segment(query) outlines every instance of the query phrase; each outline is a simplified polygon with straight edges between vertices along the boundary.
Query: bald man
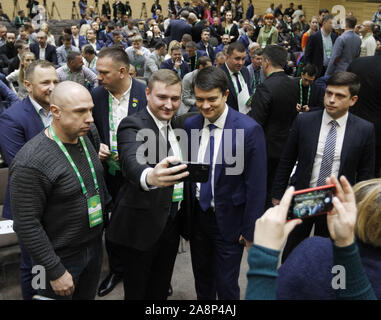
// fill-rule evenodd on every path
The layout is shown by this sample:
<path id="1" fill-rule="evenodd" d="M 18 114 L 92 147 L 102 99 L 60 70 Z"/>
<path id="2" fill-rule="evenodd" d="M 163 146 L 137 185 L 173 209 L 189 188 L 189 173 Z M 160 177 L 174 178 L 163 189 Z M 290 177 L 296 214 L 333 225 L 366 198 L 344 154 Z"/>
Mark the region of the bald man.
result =
<path id="1" fill-rule="evenodd" d="M 377 44 L 373 34 L 374 23 L 371 21 L 364 21 L 360 26 L 359 32 L 360 32 L 362 40 L 360 56 L 362 57 L 369 56 L 374 56 L 377 46 Z"/>
<path id="2" fill-rule="evenodd" d="M 87 89 L 74 82 L 66 81 L 57 85 L 51 94 L 50 108 L 53 118 L 52 124 L 27 143 L 16 156 L 10 168 L 10 188 L 11 204 L 14 217 L 14 228 L 20 240 L 32 258 L 37 272 L 31 284 L 43 296 L 56 299 L 94 300 L 102 263 L 102 242 L 103 216 L 108 195 L 103 177 L 103 168 L 98 156 L 98 146 L 94 146 L 88 136 L 93 119 L 92 115 L 93 101 Z"/>

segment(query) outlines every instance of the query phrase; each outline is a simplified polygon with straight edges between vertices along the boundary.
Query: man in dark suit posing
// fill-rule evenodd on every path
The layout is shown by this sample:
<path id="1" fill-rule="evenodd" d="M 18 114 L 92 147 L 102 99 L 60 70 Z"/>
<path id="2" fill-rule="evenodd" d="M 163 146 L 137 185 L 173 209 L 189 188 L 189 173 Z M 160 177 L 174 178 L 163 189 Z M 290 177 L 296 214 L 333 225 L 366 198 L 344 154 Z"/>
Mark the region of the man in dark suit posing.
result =
<path id="1" fill-rule="evenodd" d="M 246 57 L 246 50 L 243 44 L 239 42 L 234 42 L 228 46 L 226 62 L 221 67 L 226 74 L 228 78 L 228 85 L 229 93 L 227 103 L 230 107 L 242 113 L 246 114 L 250 111 L 250 107 L 246 105 L 249 100 L 252 93 L 252 84 L 250 80 L 250 75 L 246 67 L 244 66 Z"/>
<path id="2" fill-rule="evenodd" d="M 249 247 L 253 240 L 254 222 L 263 214 L 266 190 L 266 158 L 264 134 L 261 126 L 246 115 L 238 112 L 227 105 L 228 93 L 228 79 L 226 75 L 219 67 L 207 67 L 199 71 L 195 80 L 194 90 L 199 114 L 186 119 L 184 127 L 187 132 L 190 144 L 189 153 L 191 161 L 210 163 L 209 180 L 205 183 L 192 183 L 191 191 L 193 202 L 193 207 L 191 217 L 191 231 L 190 242 L 193 272 L 194 272 L 197 298 L 201 300 L 215 300 L 216 296 L 221 300 L 239 299 L 240 295 L 238 280 L 241 260 L 244 247 Z M 197 139 L 193 140 L 195 131 Z"/>
<path id="3" fill-rule="evenodd" d="M 308 38 L 307 44 L 305 50 L 305 64 L 309 63 L 315 65 L 318 69 L 318 73 L 317 78 L 318 78 L 324 75 L 329 63 L 334 43 L 338 35 L 332 32 L 333 28 L 333 15 L 324 15 L 322 22 L 323 24 L 321 29 L 313 34 Z"/>
<path id="4" fill-rule="evenodd" d="M 358 78 L 355 74 L 347 72 L 337 72 L 328 79 L 324 100 L 325 110 L 299 114 L 290 132 L 273 184 L 273 204 L 278 203 L 287 187 L 290 175 L 297 160 L 297 166 L 295 174 L 291 180 L 296 190 L 324 185 L 327 177 L 333 174 L 337 177 L 344 175 L 352 185 L 360 181 L 369 179 L 374 177 L 375 148 L 375 133 L 373 124 L 347 112 L 357 101 L 360 88 L 360 83 Z M 309 236 L 313 225 L 315 222 L 315 235 L 329 237 L 325 215 L 307 219 L 300 225 L 296 227 L 289 237 L 281 260 L 285 260 L 289 253 L 304 239 Z"/>
<path id="5" fill-rule="evenodd" d="M 58 82 L 58 77 L 53 65 L 47 61 L 34 61 L 28 68 L 25 75 L 25 81 L 29 96 L 24 100 L 14 104 L 0 115 L 0 145 L 5 161 L 10 165 L 17 152 L 30 140 L 42 131 L 45 127 L 49 126 L 52 120 L 52 116 L 50 112 L 50 95 L 53 89 Z M 31 300 L 36 291 L 31 287 L 33 275 L 31 271 L 33 266 L 32 260 L 26 251 L 21 245 L 21 264 L 20 271 L 23 300 Z M 3 217 L 10 219 L 14 218 L 11 211 L 9 187 L 8 185 L 3 211 Z"/>
<path id="6" fill-rule="evenodd" d="M 130 64 L 127 53 L 121 48 L 115 47 L 103 48 L 99 53 L 97 63 L 98 79 L 102 85 L 92 90 L 92 95 L 94 103 L 93 116 L 95 125 L 96 125 L 100 136 L 101 144 L 99 152 L 99 156 L 105 165 L 106 179 L 106 183 L 114 202 L 122 184 L 123 179 L 118 160 L 118 142 L 116 137 L 118 128 L 123 118 L 131 115 L 145 108 L 146 104 L 145 85 L 131 78 L 128 73 Z M 106 248 L 108 252 L 110 265 L 110 273 L 101 284 L 97 295 L 103 296 L 111 292 L 114 287 L 122 278 L 122 270 L 117 258 L 113 256 L 109 247 L 110 245 L 106 240 Z"/>
<path id="7" fill-rule="evenodd" d="M 57 58 L 56 49 L 55 47 L 47 43 L 47 36 L 45 32 L 41 31 L 37 33 L 37 41 L 38 43 L 31 44 L 30 47 L 30 51 L 34 53 L 35 55 L 36 60 L 40 59 L 41 60 L 45 60 L 50 61 L 53 65 L 57 67 L 58 66 L 58 62 Z"/>
<path id="8" fill-rule="evenodd" d="M 107 240 L 112 244 L 112 249 L 121 259 L 124 271 L 123 275 L 125 295 L 126 300 L 166 300 L 180 239 L 180 209 L 184 202 L 184 183 L 179 183 L 180 179 L 187 176 L 189 172 L 178 174 L 179 170 L 186 169 L 186 164 L 168 168 L 171 161 L 179 161 L 183 157 L 170 121 L 178 109 L 181 101 L 181 79 L 171 70 L 158 70 L 152 74 L 146 90 L 147 98 L 147 108 L 131 116 L 124 118 L 118 129 L 118 147 L 121 170 L 125 179 L 122 187 L 119 193 L 106 235 Z M 166 156 L 173 154 L 173 158 Z"/>
<path id="9" fill-rule="evenodd" d="M 267 193 L 266 208 L 271 207 L 271 188 L 276 169 L 278 164 L 292 124 L 297 114 L 296 105 L 299 98 L 299 89 L 295 84 L 295 80 L 288 77 L 282 68 L 286 65 L 287 59 L 287 52 L 285 48 L 275 45 L 269 45 L 263 50 L 262 69 L 267 78 L 263 83 L 258 86 L 252 100 L 251 111 L 252 117 L 263 127 L 266 139 L 267 161 Z"/>

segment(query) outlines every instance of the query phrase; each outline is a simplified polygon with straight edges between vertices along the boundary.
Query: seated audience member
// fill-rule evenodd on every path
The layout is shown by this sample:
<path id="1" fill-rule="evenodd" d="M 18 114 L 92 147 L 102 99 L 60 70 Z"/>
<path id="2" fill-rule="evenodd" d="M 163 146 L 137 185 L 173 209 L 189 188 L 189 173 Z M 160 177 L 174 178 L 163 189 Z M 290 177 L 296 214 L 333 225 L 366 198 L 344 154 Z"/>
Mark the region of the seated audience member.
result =
<path id="1" fill-rule="evenodd" d="M 144 76 L 147 80 L 150 78 L 151 74 L 159 69 L 161 64 L 164 60 L 166 53 L 167 45 L 163 42 L 157 42 L 155 46 L 155 50 L 148 56 L 145 63 L 145 67 Z"/>
<path id="2" fill-rule="evenodd" d="M 186 44 L 186 53 L 184 53 L 183 57 L 185 62 L 188 64 L 190 71 L 194 71 L 197 67 L 197 61 L 200 57 L 205 56 L 208 54 L 204 51 L 197 49 L 197 46 L 195 42 L 191 41 Z"/>
<path id="3" fill-rule="evenodd" d="M 225 64 L 226 58 L 225 54 L 223 54 L 225 53 L 221 51 L 217 53 L 215 59 L 215 65 L 216 67 L 220 67 Z"/>
<path id="4" fill-rule="evenodd" d="M 112 33 L 112 42 L 109 42 L 107 46 L 110 47 L 116 45 L 122 46 L 125 50 L 128 46 L 128 43 L 124 41 L 123 40 L 122 32 L 118 30 L 113 30 Z"/>
<path id="5" fill-rule="evenodd" d="M 97 53 L 100 51 L 103 46 L 105 46 L 104 42 L 101 40 L 97 40 L 97 36 L 95 31 L 93 29 L 89 29 L 86 33 L 86 38 L 88 42 L 88 44 L 92 46 L 96 52 Z"/>
<path id="6" fill-rule="evenodd" d="M 86 67 L 90 69 L 95 73 L 97 73 L 96 70 L 96 66 L 97 58 L 96 53 L 93 47 L 89 44 L 82 47 L 82 52 L 83 62 Z"/>
<path id="7" fill-rule="evenodd" d="M 71 26 L 72 38 L 72 45 L 76 47 L 80 50 L 81 50 L 82 46 L 86 44 L 86 42 L 85 38 L 81 35 L 79 34 L 79 30 L 77 25 L 73 25 Z"/>
<path id="8" fill-rule="evenodd" d="M 15 42 L 16 38 L 15 37 L 15 33 L 9 32 L 6 35 L 6 43 L 2 46 L 0 48 L 0 55 L 6 62 L 8 64 L 10 60 L 14 58 L 17 54 L 17 50 L 15 47 Z"/>
<path id="9" fill-rule="evenodd" d="M 205 52 L 212 62 L 212 64 L 214 63 L 215 55 L 215 54 L 214 50 L 212 46 L 209 42 L 210 38 L 210 29 L 208 28 L 206 28 L 202 30 L 201 37 L 201 41 L 197 43 L 197 49 Z"/>
<path id="10" fill-rule="evenodd" d="M 311 276 L 322 273 L 321 265 L 341 265 L 346 269 L 346 287 L 332 290 L 330 298 L 346 300 L 351 299 L 374 300 L 376 297 L 368 278 L 369 272 L 365 274 L 361 259 L 364 254 L 358 251 L 363 245 L 356 243 L 355 232 L 357 213 L 356 203 L 361 201 L 360 197 L 369 203 L 370 198 L 374 199 L 375 194 L 379 201 L 380 178 L 363 182 L 355 186 L 355 193 L 345 177 L 341 177 L 342 187 L 333 175 L 327 182 L 336 185 L 336 195 L 333 201 L 334 208 L 326 217 L 330 232 L 331 239 L 321 242 L 321 238 L 313 237 L 307 241 L 324 244 L 320 251 L 310 251 L 304 246 L 307 261 L 315 260 L 316 265 L 311 265 L 313 269 L 305 269 L 308 273 L 296 273 L 301 271 L 299 265 L 295 264 L 295 269 L 290 270 L 298 283 L 304 279 L 308 279 L 308 286 L 302 287 L 302 291 L 312 290 L 312 288 L 326 290 L 331 284 L 333 275 L 330 268 L 323 271 L 326 282 L 323 287 L 321 278 L 317 278 L 318 284 L 312 281 Z M 288 235 L 302 221 L 298 219 L 287 221 L 286 218 L 291 201 L 294 188 L 290 187 L 285 193 L 279 205 L 275 207 L 268 209 L 264 215 L 256 221 L 254 236 L 254 243 L 249 252 L 248 258 L 249 266 L 246 299 L 253 300 L 272 300 L 276 298 L 276 290 L 283 277 L 288 277 L 287 273 L 277 272 L 278 258 Z M 369 213 L 363 213 L 367 210 L 364 202 L 359 208 L 358 227 L 361 216 L 370 217 Z M 319 260 L 315 256 L 317 252 L 321 255 L 329 256 L 327 260 Z M 380 211 L 372 202 L 372 207 L 379 212 Z M 300 264 L 305 265 L 305 260 L 300 259 Z M 290 288 L 293 289 L 294 285 L 290 280 Z M 301 293 L 300 299 L 306 299 Z M 362 224 L 368 224 L 363 219 Z M 372 272 L 375 278 L 376 273 Z"/>
<path id="11" fill-rule="evenodd" d="M 12 73 L 14 70 L 19 69 L 21 54 L 26 51 L 30 51 L 29 45 L 25 41 L 21 40 L 16 40 L 15 45 L 16 51 L 17 49 L 17 54 L 13 59 L 9 61 L 8 70 L 8 74 Z"/>
<path id="12" fill-rule="evenodd" d="M 156 24 L 151 27 L 151 30 L 147 31 L 147 40 L 149 48 L 155 48 L 156 43 L 161 42 L 163 42 L 165 37 L 164 38 L 164 33 L 160 30 L 159 25 Z"/>
<path id="13" fill-rule="evenodd" d="M 67 57 L 70 52 L 80 52 L 78 48 L 72 45 L 72 39 L 71 35 L 67 34 L 65 34 L 62 39 L 63 41 L 63 45 L 58 48 L 57 49 L 57 55 L 58 65 L 61 66 L 65 65 L 67 61 Z"/>
<path id="14" fill-rule="evenodd" d="M 97 85 L 97 75 L 92 71 L 84 65 L 81 54 L 77 52 L 70 52 L 67 57 L 67 64 L 64 65 L 57 69 L 57 73 L 59 82 L 67 81 L 67 80 L 76 82 L 88 88 L 93 87 Z"/>
<path id="15" fill-rule="evenodd" d="M 8 82 L 12 90 L 16 93 L 20 100 L 22 100 L 28 96 L 28 92 L 24 84 L 25 76 L 25 72 L 29 65 L 35 60 L 35 56 L 34 53 L 26 51 L 21 56 L 20 68 L 14 71 L 5 78 Z M 13 85 L 14 81 L 18 83 L 18 89 L 16 90 Z"/>
<path id="16" fill-rule="evenodd" d="M 192 41 L 192 36 L 189 34 L 184 34 L 181 39 L 181 45 L 180 45 L 182 49 L 182 54 L 184 55 L 186 52 L 186 45 L 187 43 Z M 171 43 L 175 41 L 177 40 L 172 40 Z"/>
<path id="17" fill-rule="evenodd" d="M 47 23 L 43 23 L 41 26 L 40 31 L 42 31 L 46 33 L 47 37 L 47 43 L 55 47 L 56 46 L 55 41 L 54 35 L 50 32 L 49 24 Z"/>
<path id="18" fill-rule="evenodd" d="M 224 36 L 223 34 L 221 38 L 221 42 L 215 49 L 215 54 L 224 50 L 224 47 L 230 43 L 231 43 L 230 36 L 228 34 L 224 34 Z"/>
<path id="19" fill-rule="evenodd" d="M 179 76 L 182 79 L 190 70 L 188 64 L 182 60 L 181 49 L 182 48 L 178 46 L 174 46 L 176 47 L 171 48 L 171 58 L 164 61 L 162 63 L 160 66 L 160 69 L 167 69 L 175 71 Z"/>
<path id="20" fill-rule="evenodd" d="M 43 31 L 39 31 L 37 34 L 37 43 L 31 44 L 30 47 L 30 51 L 34 53 L 36 58 L 40 60 L 46 60 L 50 61 L 53 65 L 58 66 L 58 63 L 56 50 L 55 46 L 48 44 L 47 39 L 47 34 Z"/>
<path id="21" fill-rule="evenodd" d="M 4 82 L 0 80 L 0 114 L 7 108 L 8 108 L 14 103 L 18 101 L 19 101 L 19 99 L 15 93 L 9 88 L 8 87 Z"/>
<path id="22" fill-rule="evenodd" d="M 138 35 L 131 38 L 132 46 L 127 48 L 126 50 L 125 50 L 129 58 L 130 62 L 130 64 L 134 65 L 138 77 L 142 77 L 144 76 L 144 72 L 145 62 L 151 53 L 149 49 L 143 47 L 143 41 L 142 36 Z"/>

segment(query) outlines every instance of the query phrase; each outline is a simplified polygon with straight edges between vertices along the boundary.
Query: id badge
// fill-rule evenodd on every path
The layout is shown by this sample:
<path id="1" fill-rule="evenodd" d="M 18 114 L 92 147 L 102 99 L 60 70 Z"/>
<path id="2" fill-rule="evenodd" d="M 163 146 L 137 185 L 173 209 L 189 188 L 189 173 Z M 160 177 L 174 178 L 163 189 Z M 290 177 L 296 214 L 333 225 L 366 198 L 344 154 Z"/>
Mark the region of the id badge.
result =
<path id="1" fill-rule="evenodd" d="M 243 86 L 245 87 L 241 89 L 243 90 L 239 93 L 238 98 L 239 112 L 246 114 L 251 110 L 251 106 L 249 107 L 247 103 L 250 99 L 250 97 L 247 86 Z"/>
<path id="2" fill-rule="evenodd" d="M 116 159 L 117 152 L 111 151 L 111 155 L 109 159 L 107 161 L 109 168 L 108 172 L 115 177 L 116 171 L 120 170 L 120 165 L 118 161 Z"/>
<path id="3" fill-rule="evenodd" d="M 173 202 L 178 202 L 183 200 L 184 196 L 183 197 L 184 184 L 183 182 L 179 182 L 181 183 L 175 185 L 173 190 L 172 201 Z"/>
<path id="4" fill-rule="evenodd" d="M 96 195 L 88 199 L 88 208 L 89 222 L 90 228 L 92 228 L 102 223 L 103 223 L 103 219 L 102 208 L 99 194 Z"/>

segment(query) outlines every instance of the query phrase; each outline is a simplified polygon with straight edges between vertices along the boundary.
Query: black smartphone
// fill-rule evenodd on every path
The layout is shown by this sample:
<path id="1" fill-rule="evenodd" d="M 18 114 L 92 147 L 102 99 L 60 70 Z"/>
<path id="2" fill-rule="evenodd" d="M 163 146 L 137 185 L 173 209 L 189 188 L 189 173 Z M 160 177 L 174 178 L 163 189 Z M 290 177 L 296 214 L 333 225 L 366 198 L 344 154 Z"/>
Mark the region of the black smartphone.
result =
<path id="1" fill-rule="evenodd" d="M 297 219 L 299 218 L 303 219 L 323 214 L 325 214 L 333 209 L 333 205 L 332 201 L 335 193 L 335 185 L 327 185 L 314 188 L 310 188 L 302 190 L 295 191 L 291 202 L 287 217 L 287 220 Z"/>
<path id="2" fill-rule="evenodd" d="M 173 167 L 182 164 L 186 164 L 187 168 L 176 173 L 177 174 L 187 171 L 189 172 L 189 175 L 181 180 L 181 181 L 185 181 L 194 182 L 204 183 L 208 181 L 209 177 L 210 164 L 199 163 L 183 161 L 182 162 L 176 163 L 170 163 L 168 167 Z"/>

